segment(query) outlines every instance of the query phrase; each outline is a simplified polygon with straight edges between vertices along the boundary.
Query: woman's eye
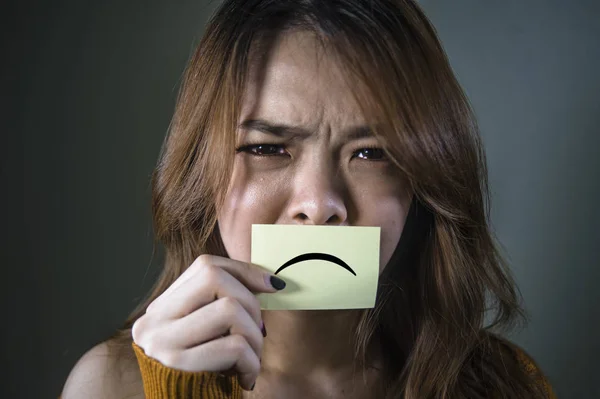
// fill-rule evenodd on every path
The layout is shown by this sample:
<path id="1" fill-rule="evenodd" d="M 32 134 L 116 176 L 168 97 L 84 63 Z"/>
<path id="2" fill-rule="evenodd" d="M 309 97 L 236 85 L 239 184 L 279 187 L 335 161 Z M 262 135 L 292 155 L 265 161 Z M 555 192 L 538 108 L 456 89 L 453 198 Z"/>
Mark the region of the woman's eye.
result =
<path id="1" fill-rule="evenodd" d="M 387 159 L 384 150 L 380 148 L 364 148 L 358 150 L 353 153 L 353 157 L 360 158 L 360 159 L 378 161 Z"/>
<path id="2" fill-rule="evenodd" d="M 284 146 L 280 145 L 268 144 L 258 144 L 256 145 L 251 145 L 243 146 L 237 149 L 237 152 L 244 152 L 248 153 L 252 155 L 261 156 L 286 155 L 287 153 L 285 150 Z"/>

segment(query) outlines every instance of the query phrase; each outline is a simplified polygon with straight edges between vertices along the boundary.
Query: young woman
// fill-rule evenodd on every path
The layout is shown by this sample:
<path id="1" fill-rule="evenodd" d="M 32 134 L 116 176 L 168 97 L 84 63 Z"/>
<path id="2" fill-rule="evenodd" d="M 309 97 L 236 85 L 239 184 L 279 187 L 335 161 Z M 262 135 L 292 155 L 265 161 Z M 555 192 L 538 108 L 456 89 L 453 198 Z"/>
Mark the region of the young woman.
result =
<path id="1" fill-rule="evenodd" d="M 62 398 L 304 398 L 553 398 L 549 386 L 533 361 L 514 345 L 497 335 L 522 317 L 514 283 L 496 247 L 487 222 L 487 175 L 484 155 L 472 111 L 450 67 L 433 28 L 416 3 L 408 0 L 225 0 L 214 15 L 186 71 L 171 127 L 153 178 L 153 204 L 156 235 L 166 249 L 165 267 L 151 294 L 128 319 L 120 333 L 86 353 L 70 374 Z M 251 224 L 351 225 L 381 227 L 381 266 L 376 306 L 372 309 L 317 311 L 261 311 L 255 293 L 283 290 L 286 283 L 249 262 Z"/>

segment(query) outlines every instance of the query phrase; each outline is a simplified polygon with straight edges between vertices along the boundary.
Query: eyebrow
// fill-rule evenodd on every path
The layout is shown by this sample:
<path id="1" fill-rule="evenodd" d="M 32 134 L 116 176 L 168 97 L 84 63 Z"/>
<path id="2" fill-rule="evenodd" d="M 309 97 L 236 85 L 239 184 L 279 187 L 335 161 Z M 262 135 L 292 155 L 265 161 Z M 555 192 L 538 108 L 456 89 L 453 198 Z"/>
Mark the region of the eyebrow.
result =
<path id="1" fill-rule="evenodd" d="M 242 122 L 238 127 L 247 130 L 253 130 L 283 138 L 293 136 L 307 136 L 311 134 L 310 131 L 302 127 L 289 125 L 272 123 L 261 119 L 249 119 Z M 375 137 L 375 136 L 372 130 L 369 126 L 359 126 L 349 128 L 347 138 L 353 140 Z"/>

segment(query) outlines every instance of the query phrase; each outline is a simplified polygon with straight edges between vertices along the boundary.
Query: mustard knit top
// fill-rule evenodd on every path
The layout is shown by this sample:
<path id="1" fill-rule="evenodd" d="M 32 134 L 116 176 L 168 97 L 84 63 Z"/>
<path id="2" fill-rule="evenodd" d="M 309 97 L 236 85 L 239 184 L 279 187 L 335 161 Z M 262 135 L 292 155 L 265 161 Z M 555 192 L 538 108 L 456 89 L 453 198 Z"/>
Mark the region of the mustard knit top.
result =
<path id="1" fill-rule="evenodd" d="M 169 368 L 145 354 L 142 348 L 133 343 L 133 348 L 138 361 L 142 377 L 145 395 L 147 399 L 175 399 L 179 398 L 194 399 L 242 399 L 242 389 L 238 383 L 236 375 L 226 376 L 212 372 L 185 372 Z M 537 369 L 533 363 L 522 351 L 517 354 L 528 372 L 535 373 Z M 546 379 L 539 381 L 547 392 L 549 399 L 557 399 Z"/>

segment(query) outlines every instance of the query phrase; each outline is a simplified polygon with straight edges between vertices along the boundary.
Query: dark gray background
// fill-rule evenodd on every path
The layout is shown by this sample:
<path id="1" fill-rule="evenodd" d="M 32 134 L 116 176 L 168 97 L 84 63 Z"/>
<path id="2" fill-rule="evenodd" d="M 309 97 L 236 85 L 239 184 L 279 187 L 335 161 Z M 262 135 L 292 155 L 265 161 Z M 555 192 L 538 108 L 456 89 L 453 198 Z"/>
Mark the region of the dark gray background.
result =
<path id="1" fill-rule="evenodd" d="M 148 288 L 160 265 L 160 256 L 153 256 L 149 203 L 149 179 L 172 113 L 177 86 L 186 61 L 216 3 L 197 0 L 192 2 L 128 1 L 83 2 L 71 1 L 5 3 L 2 7 L 2 40 L 0 182 L 2 291 L 2 364 L 9 370 L 2 375 L 0 398 L 56 398 L 74 362 L 91 346 L 112 333 Z M 489 159 L 494 228 L 510 260 L 532 320 L 526 329 L 512 337 L 538 360 L 561 398 L 600 398 L 598 383 L 600 355 L 599 233 L 600 215 L 599 142 L 600 108 L 600 5 L 597 1 L 521 0 L 486 1 L 476 0 L 422 0 L 422 5 L 436 26 L 458 76 L 473 103 L 480 122 Z"/>

